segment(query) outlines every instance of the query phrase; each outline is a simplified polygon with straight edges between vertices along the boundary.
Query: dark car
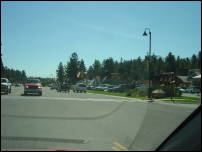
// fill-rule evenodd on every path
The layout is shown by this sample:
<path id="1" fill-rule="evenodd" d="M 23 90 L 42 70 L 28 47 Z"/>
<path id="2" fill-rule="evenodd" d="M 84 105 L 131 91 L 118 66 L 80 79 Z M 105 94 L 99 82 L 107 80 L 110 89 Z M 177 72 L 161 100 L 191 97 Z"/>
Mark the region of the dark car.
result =
<path id="1" fill-rule="evenodd" d="M 70 85 L 67 83 L 63 83 L 59 85 L 57 91 L 60 92 L 64 91 L 65 92 L 70 92 Z"/>
<path id="2" fill-rule="evenodd" d="M 82 83 L 76 83 L 78 84 L 74 85 L 73 90 L 75 92 L 82 92 L 86 93 L 86 89 L 87 89 L 86 85 Z"/>
<path id="3" fill-rule="evenodd" d="M 88 85 L 86 88 L 86 89 L 91 90 L 96 90 L 94 89 L 98 86 L 94 85 Z"/>
<path id="4" fill-rule="evenodd" d="M 121 84 L 119 85 L 114 87 L 109 90 L 109 91 L 114 92 L 123 92 L 131 88 L 131 86 L 126 84 Z"/>
<path id="5" fill-rule="evenodd" d="M 58 90 L 59 86 L 59 84 L 58 83 L 54 83 L 50 85 L 50 89 L 53 90 L 54 89 Z"/>

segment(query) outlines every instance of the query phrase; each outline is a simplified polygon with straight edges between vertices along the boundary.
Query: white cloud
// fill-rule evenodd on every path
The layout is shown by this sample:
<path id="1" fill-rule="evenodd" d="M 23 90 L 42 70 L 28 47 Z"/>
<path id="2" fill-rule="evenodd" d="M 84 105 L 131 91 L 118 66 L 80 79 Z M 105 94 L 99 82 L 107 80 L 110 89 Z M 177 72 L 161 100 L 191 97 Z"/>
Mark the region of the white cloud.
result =
<path id="1" fill-rule="evenodd" d="M 116 31 L 113 29 L 108 29 L 100 26 L 89 24 L 80 24 L 85 27 L 96 31 L 105 33 L 121 37 L 133 39 L 139 40 L 143 40 L 142 36 L 140 35 L 141 36 L 137 36 L 134 34 L 138 34 L 136 33 L 129 33 L 131 34 L 127 33 L 118 31 Z"/>

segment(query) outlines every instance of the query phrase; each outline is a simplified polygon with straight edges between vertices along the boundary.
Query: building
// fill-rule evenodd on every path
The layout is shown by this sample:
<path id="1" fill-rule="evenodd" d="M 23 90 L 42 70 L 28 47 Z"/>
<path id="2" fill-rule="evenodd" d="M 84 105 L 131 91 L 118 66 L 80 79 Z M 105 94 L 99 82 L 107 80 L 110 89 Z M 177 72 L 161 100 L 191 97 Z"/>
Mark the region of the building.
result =
<path id="1" fill-rule="evenodd" d="M 177 78 L 178 83 L 179 81 L 179 86 L 182 87 L 188 87 L 192 85 L 192 80 L 188 78 L 190 77 L 188 76 L 176 76 Z"/>
<path id="2" fill-rule="evenodd" d="M 192 86 L 199 86 L 200 84 L 200 78 L 197 78 L 197 76 L 201 75 L 200 69 L 190 69 L 187 76 L 177 76 L 177 77 L 181 83 L 180 82 L 181 86 L 187 87 Z"/>
<path id="3" fill-rule="evenodd" d="M 195 86 L 201 89 L 201 73 L 200 75 L 193 77 L 192 83 L 194 87 Z"/>
<path id="4" fill-rule="evenodd" d="M 161 72 L 160 74 L 155 76 L 153 80 L 153 84 L 156 85 L 161 85 L 168 86 L 172 85 L 179 86 L 190 86 L 192 84 L 190 80 L 188 80 L 188 76 L 178 76 L 173 72 Z"/>

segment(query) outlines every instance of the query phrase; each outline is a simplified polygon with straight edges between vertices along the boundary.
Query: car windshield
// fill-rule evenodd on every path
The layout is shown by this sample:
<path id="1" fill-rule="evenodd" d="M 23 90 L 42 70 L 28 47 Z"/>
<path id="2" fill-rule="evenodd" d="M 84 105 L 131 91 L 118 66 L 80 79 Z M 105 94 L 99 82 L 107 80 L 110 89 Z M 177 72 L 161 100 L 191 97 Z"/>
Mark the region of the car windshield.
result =
<path id="1" fill-rule="evenodd" d="M 188 118 L 201 104 L 201 2 L 195 1 L 73 1 L 1 1 L 1 82 L 9 81 L 13 83 L 2 83 L 1 88 L 1 150 L 63 150 L 116 151 L 153 151 L 179 127 L 182 122 Z M 176 141 L 183 139 L 183 135 Z M 197 127 L 191 126 L 194 131 Z M 191 146 L 187 144 L 184 148 Z"/>
<path id="2" fill-rule="evenodd" d="M 1 83 L 6 83 L 7 82 L 6 79 L 1 79 Z"/>
<path id="3" fill-rule="evenodd" d="M 83 84 L 79 84 L 80 87 L 87 87 Z"/>
<path id="4" fill-rule="evenodd" d="M 31 80 L 27 80 L 26 83 L 31 83 L 35 84 L 40 83 L 40 80 L 34 79 L 29 79 Z"/>

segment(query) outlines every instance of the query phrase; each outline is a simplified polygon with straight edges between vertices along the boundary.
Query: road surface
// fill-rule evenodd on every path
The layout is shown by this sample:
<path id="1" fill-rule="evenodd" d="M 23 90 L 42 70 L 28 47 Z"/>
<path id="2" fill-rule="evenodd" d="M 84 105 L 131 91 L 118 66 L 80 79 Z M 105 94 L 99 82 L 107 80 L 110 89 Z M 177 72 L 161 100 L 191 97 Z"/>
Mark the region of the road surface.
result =
<path id="1" fill-rule="evenodd" d="M 22 87 L 12 87 L 12 93 L 8 95 L 1 95 L 1 149 L 18 148 L 53 148 L 57 149 L 72 148 L 78 148 L 84 150 L 153 150 L 199 105 L 195 104 L 180 104 L 157 102 L 150 103 L 143 100 L 133 99 L 88 93 L 76 93 L 72 92 L 68 93 L 60 93 L 45 87 L 43 89 L 43 95 L 41 96 L 32 95 L 24 96 Z"/>

